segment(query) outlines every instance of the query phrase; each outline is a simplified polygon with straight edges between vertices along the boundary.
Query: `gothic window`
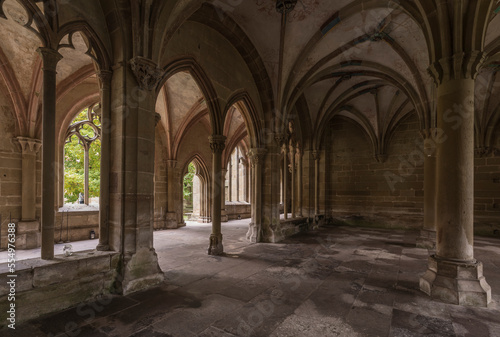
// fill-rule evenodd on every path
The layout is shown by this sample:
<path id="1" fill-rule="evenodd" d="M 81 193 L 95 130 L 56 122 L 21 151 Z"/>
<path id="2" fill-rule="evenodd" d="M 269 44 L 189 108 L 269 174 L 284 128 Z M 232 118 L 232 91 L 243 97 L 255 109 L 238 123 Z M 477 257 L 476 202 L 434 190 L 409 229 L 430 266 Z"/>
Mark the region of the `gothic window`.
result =
<path id="1" fill-rule="evenodd" d="M 89 205 L 93 201 L 98 205 L 98 201 L 100 186 L 100 151 L 101 145 L 100 141 L 101 129 L 101 124 L 98 103 L 87 108 L 77 115 L 68 128 L 65 136 L 64 159 L 64 193 L 65 203 L 77 203 Z"/>

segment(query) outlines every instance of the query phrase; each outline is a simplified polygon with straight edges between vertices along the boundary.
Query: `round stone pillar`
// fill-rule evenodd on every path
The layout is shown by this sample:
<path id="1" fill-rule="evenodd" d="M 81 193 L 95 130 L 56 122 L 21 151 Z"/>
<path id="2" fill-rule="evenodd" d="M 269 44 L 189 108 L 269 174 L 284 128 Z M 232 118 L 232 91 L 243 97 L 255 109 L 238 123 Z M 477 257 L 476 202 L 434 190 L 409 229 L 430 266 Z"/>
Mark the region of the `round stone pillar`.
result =
<path id="1" fill-rule="evenodd" d="M 54 233 L 55 211 L 55 185 L 57 170 L 55 163 L 55 139 L 56 93 L 56 71 L 57 63 L 63 58 L 58 52 L 49 48 L 38 48 L 38 52 L 42 58 L 43 66 L 42 122 L 42 199 L 41 224 L 42 232 L 41 255 L 42 259 L 49 260 L 54 258 Z"/>
<path id="2" fill-rule="evenodd" d="M 451 72 L 463 55 L 457 55 L 449 60 L 443 60 L 432 67 L 431 73 L 442 74 L 443 64 L 446 71 L 443 76 L 437 76 L 437 130 L 441 135 L 437 141 L 436 178 L 436 229 L 437 233 L 436 254 L 429 257 L 429 268 L 420 281 L 420 289 L 435 299 L 449 303 L 474 306 L 487 306 L 491 301 L 491 289 L 484 278 L 482 263 L 475 260 L 473 251 L 474 189 L 474 94 L 475 82 L 472 75 L 464 76 L 459 72 Z M 473 54 L 467 56 L 472 60 L 474 56 L 481 56 Z"/>
<path id="3" fill-rule="evenodd" d="M 100 251 L 105 251 L 109 250 L 109 214 L 110 196 L 109 191 L 110 185 L 109 181 L 110 173 L 110 164 L 111 146 L 110 142 L 111 126 L 111 88 L 112 72 L 110 71 L 101 70 L 98 74 L 101 82 L 101 149 L 100 172 L 100 186 L 99 209 L 99 243 L 96 249 Z"/>
<path id="4" fill-rule="evenodd" d="M 225 147 L 226 137 L 221 135 L 214 135 L 209 137 L 210 146 L 212 151 L 212 226 L 212 233 L 210 236 L 210 242 L 208 250 L 208 255 L 220 255 L 223 253 L 223 249 L 221 227 L 221 191 L 223 182 L 222 169 L 222 153 Z"/>

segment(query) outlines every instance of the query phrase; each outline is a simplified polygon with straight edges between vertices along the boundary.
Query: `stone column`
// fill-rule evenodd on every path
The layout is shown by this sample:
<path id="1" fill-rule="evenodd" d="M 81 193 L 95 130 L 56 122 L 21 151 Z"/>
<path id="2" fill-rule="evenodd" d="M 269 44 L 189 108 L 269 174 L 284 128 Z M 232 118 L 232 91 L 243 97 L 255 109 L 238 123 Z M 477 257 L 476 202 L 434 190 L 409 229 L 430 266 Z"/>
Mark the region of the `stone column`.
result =
<path id="1" fill-rule="evenodd" d="M 295 191 L 296 187 L 296 176 L 295 172 L 296 160 L 295 156 L 296 152 L 295 144 L 293 142 L 290 146 L 291 169 L 291 204 L 292 219 L 296 217 L 296 195 Z"/>
<path id="2" fill-rule="evenodd" d="M 226 169 L 222 169 L 221 172 L 222 179 L 221 196 L 221 222 L 228 222 L 228 216 L 226 211 L 225 188 L 225 183 L 227 171 Z"/>
<path id="3" fill-rule="evenodd" d="M 298 216 L 301 217 L 303 216 L 302 212 L 303 204 L 302 205 L 303 200 L 302 195 L 303 185 L 302 178 L 303 180 L 302 173 L 302 154 L 298 145 L 297 148 L 297 153 L 298 159 L 297 170 L 298 180 L 297 189 L 298 195 L 297 199 L 298 203 L 297 204 L 298 212 Z"/>
<path id="4" fill-rule="evenodd" d="M 177 170 L 177 160 L 167 160 L 167 203 L 166 224 L 166 228 L 173 229 L 178 228 L 179 224 L 177 213 L 177 203 L 179 202 L 176 197 L 177 195 L 176 190 L 178 187 L 176 170 Z M 182 188 L 182 186 L 179 187 Z"/>
<path id="5" fill-rule="evenodd" d="M 89 170 L 90 162 L 89 164 L 90 159 L 89 156 L 90 144 L 86 143 L 83 145 L 84 149 L 84 203 L 85 205 L 89 205 Z"/>
<path id="6" fill-rule="evenodd" d="M 160 269 L 152 238 L 153 234 L 154 216 L 152 212 L 154 201 L 155 131 L 156 114 L 155 109 L 157 86 L 163 75 L 163 71 L 151 60 L 139 56 L 127 62 L 118 62 L 113 69 L 112 92 L 112 106 L 111 121 L 113 126 L 110 137 L 111 147 L 109 238 L 110 249 L 119 252 L 119 260 L 117 282 L 123 294 L 134 292 L 163 282 L 164 276 Z"/>
<path id="7" fill-rule="evenodd" d="M 239 153 L 239 149 L 240 148 L 236 147 L 236 201 L 239 202 L 240 200 L 239 195 L 240 197 L 240 190 L 239 192 L 240 184 L 239 186 L 240 168 Z"/>
<path id="8" fill-rule="evenodd" d="M 436 228 L 435 224 L 436 208 L 436 158 L 434 142 L 431 134 L 433 130 L 424 132 L 425 141 L 424 142 L 425 158 L 424 167 L 424 220 L 423 227 L 420 232 L 420 236 L 418 237 L 416 246 L 420 248 L 435 249 L 436 241 Z"/>
<path id="9" fill-rule="evenodd" d="M 474 64 L 480 64 L 482 54 L 473 52 L 468 54 L 458 54 L 449 59 L 443 59 L 430 67 L 430 72 L 434 74 L 437 87 L 437 130 L 443 133 L 437 142 L 436 177 L 437 182 L 436 201 L 436 221 L 437 239 L 436 254 L 429 257 L 429 268 L 420 281 L 420 289 L 432 297 L 444 302 L 463 305 L 486 306 L 491 302 L 491 290 L 483 275 L 483 264 L 474 259 L 473 247 L 474 167 L 474 101 L 475 75 Z"/>
<path id="10" fill-rule="evenodd" d="M 246 162 L 245 169 L 245 201 L 249 203 L 250 203 L 250 187 L 251 189 L 250 182 L 250 168 L 251 164 L 249 162 L 248 157 Z"/>
<path id="11" fill-rule="evenodd" d="M 109 215 L 110 195 L 109 191 L 110 185 L 110 159 L 111 151 L 110 147 L 111 125 L 111 88 L 112 72 L 110 71 L 101 70 L 98 74 L 100 78 L 101 88 L 101 104 L 100 108 L 101 112 L 101 146 L 100 173 L 99 222 L 99 245 L 95 248 L 99 251 L 105 251 L 109 250 Z"/>
<path id="12" fill-rule="evenodd" d="M 56 105 L 56 73 L 57 63 L 62 59 L 62 55 L 53 49 L 41 47 L 37 50 L 42 59 L 43 65 L 43 85 L 42 108 L 42 209 L 41 220 L 42 232 L 41 255 L 42 259 L 49 260 L 54 258 L 54 235 L 55 213 L 55 184 L 57 172 L 57 168 L 55 164 L 55 149 L 56 145 L 55 138 L 56 132 L 55 127 Z"/>
<path id="13" fill-rule="evenodd" d="M 319 215 L 319 183 L 320 153 L 319 151 L 313 151 L 312 154 L 315 163 L 314 184 L 314 212 L 315 216 Z"/>
<path id="14" fill-rule="evenodd" d="M 233 180 L 232 171 L 232 156 L 228 157 L 230 158 L 228 166 L 228 201 L 231 202 L 232 200 L 232 178 Z"/>
<path id="15" fill-rule="evenodd" d="M 252 164 L 253 170 L 252 170 L 254 175 L 253 180 L 254 185 L 253 188 L 254 191 L 253 196 L 254 197 L 251 204 L 252 212 L 252 219 L 246 237 L 251 242 L 261 242 L 262 220 L 262 164 L 266 150 L 260 148 L 256 148 L 249 151 L 249 156 Z"/>
<path id="16" fill-rule="evenodd" d="M 19 249 L 30 249 L 40 247 L 41 241 L 41 236 L 39 228 L 39 223 L 36 219 L 36 163 L 37 155 L 41 147 L 41 141 L 37 139 L 18 137 L 17 139 L 21 146 L 22 154 L 22 193 L 21 197 L 22 206 L 21 221 L 17 224 L 16 241 L 16 247 Z"/>
<path id="17" fill-rule="evenodd" d="M 210 146 L 212 151 L 212 220 L 212 233 L 210 236 L 210 242 L 208 250 L 208 255 L 221 255 L 223 252 L 223 248 L 221 228 L 221 202 L 222 176 L 222 155 L 225 145 L 226 137 L 221 135 L 213 135 L 209 137 Z"/>
<path id="18" fill-rule="evenodd" d="M 284 193 L 283 197 L 284 211 L 284 219 L 288 219 L 288 191 L 287 187 L 288 169 L 288 147 L 285 142 L 283 146 L 284 159 L 283 170 L 283 189 Z"/>

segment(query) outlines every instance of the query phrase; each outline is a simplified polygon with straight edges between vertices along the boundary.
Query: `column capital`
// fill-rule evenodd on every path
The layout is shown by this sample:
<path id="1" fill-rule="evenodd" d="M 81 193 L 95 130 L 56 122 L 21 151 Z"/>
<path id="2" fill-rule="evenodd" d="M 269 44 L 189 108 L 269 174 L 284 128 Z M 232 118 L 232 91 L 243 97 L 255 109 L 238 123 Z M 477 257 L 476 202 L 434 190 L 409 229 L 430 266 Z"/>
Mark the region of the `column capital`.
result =
<path id="1" fill-rule="evenodd" d="M 277 144 L 277 145 L 281 147 L 284 143 L 285 144 L 288 138 L 288 135 L 285 133 L 277 133 L 275 134 L 274 135 L 275 140 Z"/>
<path id="2" fill-rule="evenodd" d="M 386 153 L 377 153 L 376 155 L 375 153 L 375 158 L 378 163 L 383 163 L 387 160 L 388 156 Z"/>
<path id="3" fill-rule="evenodd" d="M 249 150 L 248 155 L 252 163 L 252 165 L 257 165 L 262 162 L 267 152 L 267 150 L 263 148 L 253 148 Z"/>
<path id="4" fill-rule="evenodd" d="M 41 140 L 24 137 L 16 137 L 17 141 L 21 144 L 22 154 L 28 154 L 37 155 L 42 145 L 42 144 Z"/>
<path id="5" fill-rule="evenodd" d="M 170 168 L 175 169 L 177 165 L 178 161 L 176 160 L 166 160 L 168 168 Z"/>
<path id="6" fill-rule="evenodd" d="M 480 51 L 472 51 L 468 52 L 457 53 L 449 57 L 442 58 L 429 66 L 428 71 L 437 86 L 441 85 L 443 82 L 451 80 L 470 79 L 475 79 L 478 73 L 480 68 L 486 57 L 484 53 Z"/>
<path id="7" fill-rule="evenodd" d="M 132 59 L 131 59 L 129 63 L 139 85 L 141 89 L 149 91 L 155 90 L 160 82 L 164 75 L 164 71 L 153 61 L 149 59 L 142 57 L 138 56 Z"/>
<path id="8" fill-rule="evenodd" d="M 220 153 L 220 154 L 224 151 L 225 147 L 226 137 L 222 135 L 211 135 L 213 136 L 209 136 L 209 140 L 210 146 L 212 153 Z"/>
<path id="9" fill-rule="evenodd" d="M 321 155 L 320 152 L 320 151 L 315 150 L 313 151 L 312 152 L 312 156 L 314 160 L 320 160 Z"/>
<path id="10" fill-rule="evenodd" d="M 103 90 L 104 89 L 109 89 L 111 85 L 111 83 L 113 72 L 110 70 L 100 70 L 96 73 L 99 78 L 101 82 Z"/>
<path id="11" fill-rule="evenodd" d="M 57 64 L 63 57 L 59 52 L 53 49 L 45 47 L 38 47 L 37 52 L 40 56 L 42 58 L 43 64 L 43 70 L 52 71 L 56 71 Z"/>
<path id="12" fill-rule="evenodd" d="M 424 140 L 431 139 L 435 137 L 437 130 L 436 128 L 430 128 L 426 129 L 420 130 L 420 134 Z"/>

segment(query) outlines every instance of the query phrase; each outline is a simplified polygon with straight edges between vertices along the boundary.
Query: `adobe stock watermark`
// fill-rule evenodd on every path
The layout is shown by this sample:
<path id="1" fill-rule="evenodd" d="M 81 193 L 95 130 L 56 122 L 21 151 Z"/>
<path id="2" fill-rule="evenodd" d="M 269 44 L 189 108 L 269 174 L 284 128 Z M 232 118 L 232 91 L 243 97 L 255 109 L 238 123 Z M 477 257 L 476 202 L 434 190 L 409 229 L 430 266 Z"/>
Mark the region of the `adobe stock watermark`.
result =
<path id="1" fill-rule="evenodd" d="M 292 291 L 298 290 L 302 283 L 310 277 L 309 275 L 316 273 L 320 270 L 321 266 L 317 259 L 322 250 L 327 253 L 332 251 L 332 248 L 335 244 L 333 236 L 329 235 L 325 241 L 321 237 L 315 238 L 319 244 L 315 249 L 312 255 L 300 268 L 301 273 L 294 273 L 290 271 L 285 272 L 280 278 L 279 287 L 272 290 L 267 299 L 264 299 L 255 304 L 254 308 L 247 314 L 245 318 L 238 317 L 239 324 L 236 331 L 239 336 L 250 336 L 260 327 L 265 323 L 265 319 L 269 318 L 274 314 L 277 307 L 285 304 L 286 300 L 285 296 L 287 290 Z"/>
<path id="2" fill-rule="evenodd" d="M 435 155 L 438 145 L 444 143 L 448 140 L 448 136 L 444 130 L 440 128 L 434 128 L 423 141 L 420 139 L 416 139 L 414 143 L 417 148 L 407 155 L 398 156 L 399 162 L 398 172 L 386 171 L 384 173 L 384 177 L 391 191 L 394 192 L 398 183 L 403 183 L 407 177 L 413 175 L 417 167 L 424 165 L 425 161 L 425 157 Z M 454 104 L 453 108 L 446 110 L 443 116 L 444 123 L 449 124 L 452 130 L 457 130 L 465 122 L 469 122 L 473 119 L 474 109 L 465 109 L 464 105 L 458 104 Z"/>
<path id="3" fill-rule="evenodd" d="M 84 319 L 83 323 L 88 324 L 95 320 L 97 314 L 102 312 L 106 307 L 112 303 L 114 296 L 120 294 L 119 289 L 115 285 L 123 281 L 123 276 L 114 269 L 112 279 L 114 281 L 109 291 L 109 293 L 101 295 L 91 302 L 85 302 L 81 303 L 75 308 L 76 314 Z M 74 321 L 69 321 L 64 326 L 64 331 L 54 332 L 48 333 L 47 337 L 63 336 L 76 337 L 82 333 L 81 325 Z"/>

